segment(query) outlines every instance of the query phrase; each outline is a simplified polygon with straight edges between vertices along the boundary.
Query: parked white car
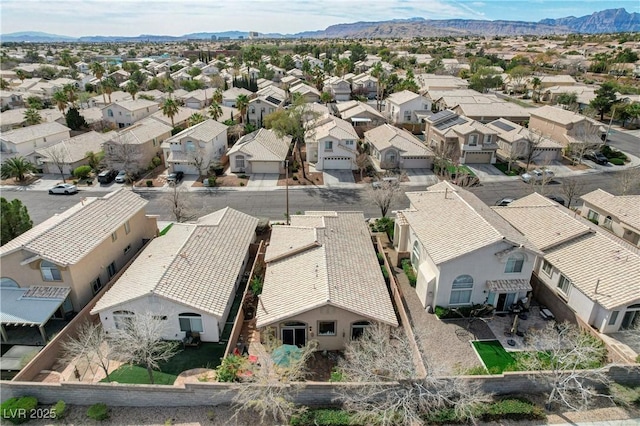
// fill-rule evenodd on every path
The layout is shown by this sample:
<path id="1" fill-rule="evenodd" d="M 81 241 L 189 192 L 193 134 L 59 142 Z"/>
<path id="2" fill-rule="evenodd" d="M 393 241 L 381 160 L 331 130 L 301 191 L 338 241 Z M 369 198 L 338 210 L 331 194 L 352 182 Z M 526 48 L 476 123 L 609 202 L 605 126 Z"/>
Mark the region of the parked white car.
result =
<path id="1" fill-rule="evenodd" d="M 75 185 L 71 184 L 63 183 L 65 184 L 59 184 L 55 186 L 49 190 L 49 194 L 65 194 L 65 195 L 77 193 L 78 191 L 77 187 Z"/>
<path id="2" fill-rule="evenodd" d="M 543 170 L 537 169 L 534 170 L 521 175 L 521 179 L 526 183 L 532 183 L 530 182 L 537 183 L 548 182 L 552 180 L 554 176 L 553 171 L 546 169 Z"/>

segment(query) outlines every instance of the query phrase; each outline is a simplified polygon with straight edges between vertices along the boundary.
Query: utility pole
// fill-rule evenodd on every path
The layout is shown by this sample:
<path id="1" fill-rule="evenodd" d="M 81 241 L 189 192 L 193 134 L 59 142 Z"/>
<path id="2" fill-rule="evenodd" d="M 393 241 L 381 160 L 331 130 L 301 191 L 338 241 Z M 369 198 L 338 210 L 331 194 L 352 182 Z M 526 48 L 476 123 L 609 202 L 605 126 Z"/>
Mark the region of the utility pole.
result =
<path id="1" fill-rule="evenodd" d="M 286 224 L 288 225 L 290 224 L 289 205 L 289 187 L 288 183 L 289 175 L 289 159 L 285 160 L 286 178 Z"/>

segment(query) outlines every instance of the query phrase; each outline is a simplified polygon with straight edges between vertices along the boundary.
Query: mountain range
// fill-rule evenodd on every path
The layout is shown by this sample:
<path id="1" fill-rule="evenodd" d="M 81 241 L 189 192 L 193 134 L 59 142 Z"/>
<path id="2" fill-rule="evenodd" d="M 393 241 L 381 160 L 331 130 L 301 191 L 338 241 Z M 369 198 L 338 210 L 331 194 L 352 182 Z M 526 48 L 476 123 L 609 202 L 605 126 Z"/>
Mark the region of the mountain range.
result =
<path id="1" fill-rule="evenodd" d="M 423 18 L 398 19 L 374 22 L 360 22 L 332 25 L 323 30 L 288 34 L 273 33 L 269 34 L 260 34 L 262 38 L 406 38 L 421 36 L 452 36 L 475 35 L 504 36 L 585 33 L 589 34 L 602 33 L 640 32 L 640 13 L 628 13 L 624 8 L 604 10 L 580 17 L 571 16 L 557 19 L 544 19 L 538 22 L 495 20 L 497 21 L 460 19 L 438 20 L 427 20 Z M 181 36 L 157 35 L 141 35 L 132 37 L 116 36 L 85 36 L 77 38 L 40 32 L 22 32 L 0 35 L 1 42 L 160 42 L 190 40 L 200 40 L 223 37 L 232 39 L 247 38 L 250 33 L 241 31 L 228 31 L 226 32 L 202 32 L 186 34 Z"/>

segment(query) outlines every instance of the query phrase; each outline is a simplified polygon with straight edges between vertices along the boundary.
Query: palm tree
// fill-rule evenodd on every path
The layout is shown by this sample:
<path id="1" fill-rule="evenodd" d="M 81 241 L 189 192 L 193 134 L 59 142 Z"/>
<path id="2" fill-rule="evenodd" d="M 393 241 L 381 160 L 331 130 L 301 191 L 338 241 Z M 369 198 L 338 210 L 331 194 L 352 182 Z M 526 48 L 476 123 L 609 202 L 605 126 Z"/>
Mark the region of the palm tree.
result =
<path id="1" fill-rule="evenodd" d="M 111 102 L 111 95 L 114 91 L 118 89 L 118 85 L 113 77 L 106 77 L 102 82 L 103 91 L 107 94 L 109 101 L 110 104 Z"/>
<path id="2" fill-rule="evenodd" d="M 89 67 L 89 68 L 99 82 L 101 82 L 101 80 L 105 73 L 105 70 L 103 66 L 98 62 L 93 62 Z M 106 105 L 106 100 L 104 92 L 104 91 L 101 84 L 101 91 L 103 96 L 103 100 Z"/>
<path id="3" fill-rule="evenodd" d="M 0 167 L 0 175 L 2 179 L 6 179 L 13 178 L 19 181 L 23 181 L 26 174 L 31 173 L 36 171 L 35 166 L 23 157 L 15 157 L 6 160 Z"/>
<path id="4" fill-rule="evenodd" d="M 171 119 L 172 127 L 175 127 L 174 121 L 174 117 L 179 111 L 179 107 L 177 102 L 172 98 L 167 98 L 164 102 L 162 106 L 162 110 L 163 114 Z"/>
<path id="5" fill-rule="evenodd" d="M 73 84 L 67 84 L 63 86 L 63 91 L 67 96 L 68 101 L 71 103 L 72 108 L 76 108 L 75 100 L 76 101 L 77 100 L 76 89 L 75 85 Z"/>
<path id="6" fill-rule="evenodd" d="M 531 81 L 532 87 L 532 95 L 533 101 L 537 103 L 539 97 L 537 93 L 539 88 L 540 87 L 542 83 L 539 77 L 533 77 Z"/>
<path id="7" fill-rule="evenodd" d="M 29 125 L 33 125 L 38 124 L 42 122 L 42 118 L 37 109 L 32 108 L 28 108 L 24 113 L 25 124 Z"/>
<path id="8" fill-rule="evenodd" d="M 15 71 L 16 76 L 23 82 L 24 80 L 27 76 L 24 70 L 19 69 Z"/>
<path id="9" fill-rule="evenodd" d="M 245 95 L 242 94 L 237 97 L 236 102 L 236 107 L 240 112 L 240 123 L 244 123 L 244 115 L 246 114 L 249 102 L 249 98 Z"/>
<path id="10" fill-rule="evenodd" d="M 131 94 L 133 100 L 135 100 L 135 96 L 138 92 L 140 88 L 136 82 L 132 80 L 129 80 L 126 85 L 125 89 L 127 93 Z"/>
<path id="11" fill-rule="evenodd" d="M 221 89 L 219 88 L 217 88 L 214 93 L 212 97 L 213 102 L 220 104 L 223 102 L 223 93 Z"/>
<path id="12" fill-rule="evenodd" d="M 60 112 L 64 113 L 64 112 L 68 105 L 68 99 L 67 94 L 62 91 L 63 90 L 59 90 L 55 92 L 54 93 L 52 98 Z"/>
<path id="13" fill-rule="evenodd" d="M 190 127 L 205 121 L 206 117 L 200 113 L 193 113 L 188 119 L 188 127 Z"/>
<path id="14" fill-rule="evenodd" d="M 208 115 L 214 120 L 218 120 L 223 114 L 222 108 L 221 107 L 219 103 L 214 100 L 211 104 L 208 110 Z"/>

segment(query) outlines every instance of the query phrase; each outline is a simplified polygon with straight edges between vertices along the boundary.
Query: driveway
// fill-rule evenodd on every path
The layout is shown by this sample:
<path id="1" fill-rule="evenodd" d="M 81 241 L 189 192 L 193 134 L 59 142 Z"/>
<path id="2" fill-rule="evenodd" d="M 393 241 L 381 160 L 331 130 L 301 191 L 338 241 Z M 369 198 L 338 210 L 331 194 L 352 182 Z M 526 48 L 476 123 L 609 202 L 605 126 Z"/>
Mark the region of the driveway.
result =
<path id="1" fill-rule="evenodd" d="M 428 186 L 435 184 L 439 181 L 432 171 L 428 169 L 406 169 L 405 172 L 409 179 L 412 184 L 424 184 Z"/>
<path id="2" fill-rule="evenodd" d="M 480 180 L 480 182 L 491 182 L 506 181 L 515 179 L 515 177 L 511 177 L 506 175 L 494 166 L 490 164 L 465 164 L 469 169 L 473 171 Z"/>
<path id="3" fill-rule="evenodd" d="M 323 173 L 324 184 L 328 187 L 337 186 L 350 186 L 355 184 L 352 170 L 324 170 Z"/>
<path id="4" fill-rule="evenodd" d="M 279 174 L 273 173 L 274 174 L 268 173 L 258 173 L 254 174 L 251 174 L 248 182 L 246 186 L 250 188 L 263 187 L 276 187 L 278 183 Z"/>

